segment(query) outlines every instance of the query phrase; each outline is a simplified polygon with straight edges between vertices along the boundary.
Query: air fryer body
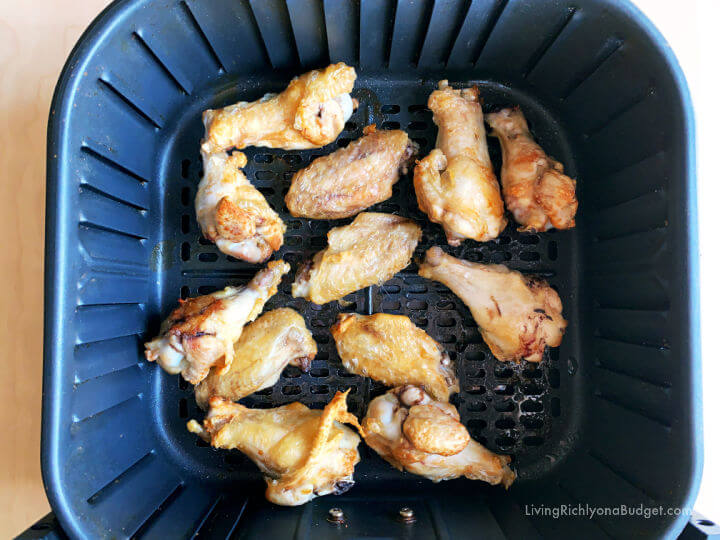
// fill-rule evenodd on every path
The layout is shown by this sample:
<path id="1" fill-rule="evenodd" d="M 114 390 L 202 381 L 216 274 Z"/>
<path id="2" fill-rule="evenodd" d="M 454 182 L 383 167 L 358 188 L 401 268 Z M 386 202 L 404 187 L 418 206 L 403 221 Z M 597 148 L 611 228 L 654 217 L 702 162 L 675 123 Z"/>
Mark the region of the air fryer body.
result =
<path id="1" fill-rule="evenodd" d="M 190 536 L 260 538 L 534 538 L 675 537 L 688 516 L 589 514 L 590 507 L 692 507 L 700 477 L 701 449 L 693 119 L 687 89 L 674 57 L 652 25 L 628 2 L 599 0 L 272 1 L 241 0 L 117 1 L 98 17 L 74 50 L 55 91 L 48 137 L 46 316 L 42 463 L 49 500 L 69 536 L 178 538 Z M 358 77 L 353 94 L 361 104 L 336 142 L 321 149 L 296 152 L 248 147 L 246 173 L 288 225 L 284 244 L 278 254 L 294 267 L 265 309 L 289 306 L 303 314 L 320 350 L 308 374 L 289 367 L 275 386 L 242 400 L 249 406 L 270 407 L 296 401 L 321 409 L 338 389 L 350 388 L 349 406 L 360 417 L 383 386 L 343 370 L 328 329 L 340 311 L 404 313 L 443 345 L 457 364 L 462 391 L 453 399 L 472 436 L 497 453 L 510 454 L 519 479 L 508 491 L 476 481 L 456 480 L 437 484 L 396 470 L 363 445 L 354 486 L 346 495 L 321 497 L 300 508 L 280 508 L 263 501 L 264 483 L 255 466 L 239 452 L 215 451 L 185 430 L 189 418 L 202 419 L 190 386 L 142 359 L 142 346 L 178 299 L 249 281 L 258 267 L 227 257 L 201 237 L 192 206 L 202 167 L 198 150 L 203 110 L 281 90 L 293 76 L 338 60 L 357 67 Z M 447 248 L 443 230 L 418 210 L 410 176 L 400 178 L 391 198 L 372 209 L 411 217 L 425 231 L 417 254 L 436 244 L 470 261 L 493 262 L 545 277 L 560 294 L 569 326 L 561 347 L 547 351 L 541 365 L 498 363 L 486 347 L 467 307 L 444 286 L 419 277 L 414 263 L 386 283 L 353 293 L 343 305 L 314 306 L 289 294 L 296 265 L 324 247 L 332 222 L 292 218 L 283 203 L 292 173 L 360 136 L 364 125 L 405 129 L 426 155 L 434 146 L 436 129 L 425 103 L 440 79 L 479 87 L 485 109 L 520 104 L 539 143 L 576 178 L 580 204 L 576 229 L 537 234 L 517 232 L 513 221 L 496 241 Z M 330 507 L 342 507 L 347 521 L 340 527 L 325 520 Z M 397 520 L 397 510 L 410 505 L 418 518 L 411 525 Z M 500 146 L 490 137 L 491 156 L 499 174 Z"/>

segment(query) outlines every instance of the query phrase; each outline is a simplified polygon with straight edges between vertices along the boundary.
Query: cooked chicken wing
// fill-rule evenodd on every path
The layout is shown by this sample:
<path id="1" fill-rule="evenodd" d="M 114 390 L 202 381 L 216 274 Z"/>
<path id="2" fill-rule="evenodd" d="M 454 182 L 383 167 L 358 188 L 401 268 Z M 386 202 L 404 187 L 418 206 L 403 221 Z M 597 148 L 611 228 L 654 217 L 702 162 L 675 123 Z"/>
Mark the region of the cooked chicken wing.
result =
<path id="1" fill-rule="evenodd" d="M 517 476 L 508 466 L 511 460 L 509 456 L 496 455 L 471 438 L 467 430 L 460 421 L 460 416 L 452 404 L 432 400 L 421 388 L 414 386 L 405 386 L 396 388 L 372 400 L 362 424 L 365 442 L 393 466 L 424 477 L 436 482 L 464 476 L 470 479 L 479 479 L 494 485 L 502 483 L 507 489 Z"/>
<path id="2" fill-rule="evenodd" d="M 439 89 L 431 94 L 427 105 L 433 111 L 433 120 L 438 125 L 437 148 L 417 164 L 414 173 L 414 185 L 420 210 L 426 213 L 431 221 L 438 223 L 444 227 L 449 245 L 457 246 L 465 239 L 487 241 L 496 238 L 505 227 L 507 222 L 498 184 L 492 168 L 487 146 L 482 111 L 479 101 L 477 88 L 453 89 L 446 80 L 439 82 Z"/>
<path id="3" fill-rule="evenodd" d="M 266 498 L 277 505 L 295 506 L 303 504 L 318 496 L 343 493 L 352 487 L 354 467 L 360 459 L 357 447 L 361 438 L 342 423 L 349 423 L 360 429 L 357 418 L 346 410 L 346 393 L 338 392 L 323 411 L 310 409 L 298 402 L 271 409 L 250 409 L 219 397 L 210 398 L 210 409 L 202 427 L 194 419 L 187 423 L 188 430 L 204 438 L 215 448 L 236 449 L 247 455 L 261 470 L 267 483 Z"/>
<path id="4" fill-rule="evenodd" d="M 328 234 L 328 247 L 316 254 L 311 261 L 307 261 L 298 270 L 291 290 L 294 297 L 303 297 L 316 304 L 321 304 L 340 299 L 352 292 L 374 284 L 382 283 L 407 266 L 410 262 L 412 254 L 422 234 L 419 226 L 409 219 L 395 215 L 365 212 L 358 215 L 350 225 L 332 228 Z"/>
<path id="5" fill-rule="evenodd" d="M 418 146 L 409 139 L 407 134 L 401 130 L 379 131 L 372 125 L 365 128 L 363 137 L 329 155 L 314 160 L 308 167 L 297 172 L 294 176 L 285 200 L 290 213 L 295 216 L 317 219 L 339 219 L 352 216 L 369 207 L 392 196 L 392 187 L 398 180 L 401 173 L 406 174 L 408 165 L 417 152 Z"/>
<path id="6" fill-rule="evenodd" d="M 519 361 L 523 358 L 532 362 L 541 362 L 546 345 L 554 348 L 560 345 L 567 322 L 562 315 L 562 304 L 557 292 L 544 281 L 538 278 L 525 276 L 502 265 L 472 263 L 446 254 L 438 247 L 432 247 L 426 254 L 425 261 L 420 265 L 419 275 L 440 282 L 452 290 L 469 307 L 487 345 L 499 361 Z"/>
<path id="7" fill-rule="evenodd" d="M 180 306 L 174 310 L 161 326 L 160 336 L 145 344 L 145 355 L 148 361 L 157 361 L 164 370 L 171 374 L 181 373 L 184 379 L 196 385 L 206 377 L 211 367 L 216 366 L 219 373 L 225 373 L 232 364 L 234 353 L 233 344 L 240 338 L 245 324 L 255 319 L 262 310 L 266 301 L 275 294 L 282 276 L 290 270 L 290 266 L 283 261 L 272 261 L 252 279 L 246 287 L 229 287 L 211 294 L 180 301 Z"/>
<path id="8" fill-rule="evenodd" d="M 240 168 L 248 164 L 244 153 L 236 152 L 230 157 L 223 151 L 211 155 L 201 152 L 204 164 L 204 176 L 199 185 L 195 203 L 197 219 L 205 238 L 214 242 L 222 252 L 252 263 L 265 262 L 283 243 L 283 236 L 286 228 L 281 218 L 271 208 L 264 197 L 248 180 Z"/>
<path id="9" fill-rule="evenodd" d="M 340 313 L 335 325 L 331 326 L 331 332 L 344 367 L 350 372 L 375 379 L 389 386 L 399 386 L 410 384 L 423 387 L 435 399 L 446 402 L 452 393 L 458 392 L 459 388 L 452 361 L 442 347 L 425 332 L 416 326 L 405 316 L 379 313 L 367 316 L 356 314 Z"/>
<path id="10" fill-rule="evenodd" d="M 487 116 L 488 124 L 494 129 L 491 134 L 499 138 L 502 150 L 503 160 L 501 175 L 502 190 L 506 205 L 521 226 L 519 231 L 533 231 L 542 232 L 554 227 L 558 229 L 567 229 L 575 226 L 575 216 L 578 205 L 575 193 L 576 181 L 563 174 L 563 165 L 549 157 L 535 141 L 530 133 L 524 116 L 519 107 L 505 109 Z"/>
<path id="11" fill-rule="evenodd" d="M 216 110 L 207 110 L 202 114 L 207 136 L 201 148 L 209 154 L 227 150 L 233 147 L 240 149 L 250 146 L 277 148 L 296 150 L 320 147 L 334 141 L 342 130 L 357 104 L 350 96 L 356 77 L 355 69 L 342 63 L 328 65 L 324 70 L 314 70 L 293 79 L 285 90 L 279 94 L 267 94 L 256 102 L 241 102 Z"/>
<path id="12" fill-rule="evenodd" d="M 234 344 L 234 360 L 226 373 L 221 374 L 219 369 L 213 367 L 208 376 L 195 387 L 195 398 L 201 408 L 206 409 L 210 397 L 217 396 L 236 401 L 259 390 L 273 386 L 278 380 L 283 370 L 288 364 L 298 367 L 306 373 L 310 368 L 310 363 L 317 353 L 317 346 L 301 315 L 289 308 L 280 308 L 266 313 L 245 327 L 241 336 Z"/>

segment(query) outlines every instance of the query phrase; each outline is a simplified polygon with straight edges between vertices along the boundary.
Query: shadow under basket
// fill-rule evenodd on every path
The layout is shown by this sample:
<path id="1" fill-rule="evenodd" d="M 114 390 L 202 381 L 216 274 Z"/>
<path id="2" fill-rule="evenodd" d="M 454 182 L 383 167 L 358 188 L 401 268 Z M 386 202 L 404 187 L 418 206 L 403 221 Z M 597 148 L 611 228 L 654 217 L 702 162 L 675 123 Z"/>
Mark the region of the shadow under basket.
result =
<path id="1" fill-rule="evenodd" d="M 45 349 L 42 462 L 47 495 L 65 533 L 73 537 L 216 538 L 537 538 L 676 537 L 689 517 L 670 512 L 634 513 L 635 508 L 692 508 L 701 474 L 700 376 L 693 118 L 685 81 L 666 43 L 642 14 L 628 2 L 600 0 L 397 0 L 328 1 L 310 0 L 129 0 L 114 3 L 97 18 L 75 47 L 59 81 L 51 110 L 48 141 Z M 509 490 L 463 479 L 437 484 L 393 469 L 363 444 L 353 488 L 344 495 L 321 497 L 299 508 L 274 507 L 263 500 L 264 483 L 256 467 L 239 452 L 214 451 L 184 429 L 189 418 L 202 419 L 190 386 L 142 359 L 142 346 L 177 300 L 248 281 L 258 268 L 226 256 L 201 237 L 192 206 L 202 170 L 199 154 L 202 111 L 283 89 L 292 76 L 341 60 L 358 69 L 354 93 L 360 104 L 336 142 L 318 150 L 292 152 L 249 147 L 246 173 L 288 224 L 284 247 L 277 253 L 294 267 L 265 309 L 288 306 L 302 313 L 320 348 L 309 374 L 289 367 L 275 386 L 243 400 L 249 406 L 269 407 L 297 401 L 319 409 L 340 389 L 350 388 L 350 410 L 362 417 L 371 398 L 385 391 L 378 383 L 343 371 L 329 329 L 339 311 L 404 313 L 445 347 L 457 365 L 461 391 L 453 399 L 471 435 L 495 452 L 511 455 L 518 479 Z M 430 93 L 446 77 L 453 85 L 478 85 L 486 109 L 520 104 L 539 143 L 578 180 L 579 214 L 575 230 L 519 234 L 513 221 L 497 240 L 448 248 L 442 230 L 419 211 L 409 175 L 395 185 L 392 198 L 371 209 L 411 217 L 424 228 L 416 258 L 433 244 L 467 260 L 497 263 L 545 277 L 560 294 L 569 326 L 561 347 L 548 351 L 540 365 L 500 363 L 489 353 L 466 306 L 444 286 L 419 277 L 414 263 L 386 283 L 350 294 L 345 305 L 314 306 L 289 294 L 296 265 L 324 246 L 331 222 L 292 218 L 282 202 L 294 171 L 356 138 L 367 124 L 406 130 L 425 155 L 433 148 L 436 130 L 426 104 Z M 339 528 L 325 520 L 330 507 L 342 507 L 347 521 Z M 412 506 L 417 520 L 409 525 L 396 519 L 400 507 Z M 488 141 L 498 175 L 501 155 L 495 138 Z"/>

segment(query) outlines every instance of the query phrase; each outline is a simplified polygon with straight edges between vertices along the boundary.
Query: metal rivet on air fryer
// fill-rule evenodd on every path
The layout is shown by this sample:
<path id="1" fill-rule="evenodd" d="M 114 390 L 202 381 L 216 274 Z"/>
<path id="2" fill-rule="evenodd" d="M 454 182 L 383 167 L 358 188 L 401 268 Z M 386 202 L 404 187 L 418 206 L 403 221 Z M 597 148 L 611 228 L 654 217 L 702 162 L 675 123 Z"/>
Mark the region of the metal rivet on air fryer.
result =
<path id="1" fill-rule="evenodd" d="M 398 512 L 399 520 L 406 523 L 412 523 L 416 521 L 415 513 L 413 509 L 408 507 L 402 507 Z"/>
<path id="2" fill-rule="evenodd" d="M 331 508 L 328 512 L 327 521 L 333 524 L 343 524 L 345 521 L 344 511 L 340 508 Z"/>

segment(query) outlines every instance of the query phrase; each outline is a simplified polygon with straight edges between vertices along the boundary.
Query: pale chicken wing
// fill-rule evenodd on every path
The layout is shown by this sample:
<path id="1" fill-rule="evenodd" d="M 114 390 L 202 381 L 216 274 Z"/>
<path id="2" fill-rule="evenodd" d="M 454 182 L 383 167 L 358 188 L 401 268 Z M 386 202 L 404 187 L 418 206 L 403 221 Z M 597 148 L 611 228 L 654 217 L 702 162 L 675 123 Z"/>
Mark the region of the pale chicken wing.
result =
<path id="1" fill-rule="evenodd" d="M 507 222 L 497 180 L 494 174 L 488 151 L 481 107 L 479 101 L 477 88 L 453 89 L 446 80 L 439 83 L 439 89 L 431 94 L 428 103 L 438 128 L 436 147 L 429 155 L 417 163 L 414 172 L 414 185 L 420 210 L 426 213 L 430 220 L 444 227 L 449 245 L 457 246 L 465 239 L 487 241 L 496 238 L 505 227 Z"/>
<path id="2" fill-rule="evenodd" d="M 298 270 L 292 288 L 292 297 L 303 297 L 316 304 L 321 304 L 340 299 L 350 293 L 374 284 L 382 283 L 410 264 L 412 254 L 421 237 L 421 228 L 410 219 L 390 214 L 365 212 L 359 214 L 350 225 L 331 229 L 328 234 L 328 247 L 314 255 L 313 260 L 305 262 Z"/>
<path id="3" fill-rule="evenodd" d="M 250 146 L 297 150 L 321 147 L 334 141 L 343 129 L 357 104 L 350 96 L 356 77 L 355 69 L 341 62 L 329 66 L 322 70 L 314 70 L 293 79 L 285 90 L 279 94 L 267 94 L 256 102 L 240 102 L 221 109 L 207 110 L 203 113 L 203 120 L 206 130 L 206 138 L 202 146 L 203 152 L 214 153 L 227 150 L 233 147 L 240 149 Z"/>
<path id="4" fill-rule="evenodd" d="M 283 370 L 288 364 L 299 367 L 304 373 L 310 369 L 310 363 L 317 353 L 317 346 L 301 315 L 289 308 L 280 308 L 268 312 L 246 326 L 241 336 L 234 344 L 234 359 L 229 369 L 224 374 L 218 368 L 212 368 L 208 376 L 195 387 L 195 398 L 201 408 L 206 409 L 210 397 L 218 396 L 235 402 L 259 390 L 273 386 L 278 380 Z"/>
<path id="5" fill-rule="evenodd" d="M 254 263 L 265 262 L 283 243 L 283 236 L 286 228 L 281 218 L 269 205 L 264 197 L 248 180 L 240 168 L 248 164 L 244 153 L 236 152 L 230 157 L 224 151 L 210 155 L 202 152 L 204 165 L 204 175 L 199 185 L 195 201 L 197 219 L 204 237 L 214 242 L 220 251 L 242 260 Z"/>
<path id="6" fill-rule="evenodd" d="M 436 482 L 461 477 L 488 482 L 493 485 L 501 484 L 508 489 L 517 475 L 508 466 L 512 458 L 495 454 L 471 438 L 467 430 L 460 421 L 460 417 L 455 407 L 448 403 L 435 401 L 418 386 L 402 386 L 394 389 L 372 400 L 362 424 L 364 441 L 394 467 L 422 476 Z"/>
<path id="7" fill-rule="evenodd" d="M 266 498 L 275 504 L 289 506 L 302 505 L 318 496 L 343 493 L 354 485 L 353 477 L 354 467 L 360 460 L 357 448 L 361 438 L 342 423 L 348 423 L 360 429 L 357 418 L 346 410 L 346 393 L 338 392 L 324 410 L 312 410 L 298 402 L 271 409 L 250 409 L 219 397 L 211 397 L 209 411 L 202 427 L 196 420 L 187 423 L 188 430 L 199 435 L 216 448 L 239 450 L 249 457 L 261 470 L 267 483 Z"/>
<path id="8" fill-rule="evenodd" d="M 340 313 L 335 325 L 331 326 L 331 332 L 344 367 L 350 372 L 375 379 L 389 386 L 400 386 L 410 384 L 423 387 L 433 398 L 442 401 L 447 401 L 452 393 L 458 392 L 459 388 L 452 361 L 440 345 L 425 332 L 416 326 L 405 316 L 379 313 L 367 316 L 358 314 Z"/>
<path id="9" fill-rule="evenodd" d="M 525 276 L 502 265 L 473 263 L 447 255 L 438 247 L 433 247 L 426 252 L 425 261 L 420 265 L 419 275 L 442 283 L 450 289 L 469 307 L 485 341 L 493 354 L 500 361 L 519 361 L 523 358 L 531 362 L 541 362 L 546 346 L 555 347 L 560 345 L 567 323 L 562 314 L 562 304 L 557 292 L 544 281 L 538 278 Z"/>
<path id="10" fill-rule="evenodd" d="M 329 155 L 318 158 L 305 168 L 295 174 L 285 200 L 290 213 L 294 216 L 315 219 L 339 219 L 352 216 L 373 205 L 389 198 L 392 194 L 392 187 L 407 170 L 408 165 L 417 152 L 417 145 L 411 141 L 406 133 L 400 130 L 378 131 L 373 124 L 365 128 L 363 137 Z"/>
<path id="11" fill-rule="evenodd" d="M 258 316 L 267 300 L 277 292 L 277 287 L 283 276 L 291 267 L 283 261 L 272 261 L 252 279 L 246 287 L 229 287 L 211 294 L 182 300 L 179 305 L 161 325 L 160 335 L 145 345 L 145 355 L 148 361 L 157 361 L 164 370 L 171 374 L 181 373 L 184 379 L 193 384 L 197 384 L 205 378 L 212 367 L 216 366 L 219 373 L 224 373 L 232 364 L 234 353 L 233 345 L 242 335 L 244 325 Z"/>
<path id="12" fill-rule="evenodd" d="M 563 165 L 548 156 L 534 140 L 530 132 L 525 118 L 519 107 L 505 109 L 487 115 L 488 124 L 494 129 L 491 134 L 499 138 L 502 150 L 503 160 L 501 175 L 502 190 L 506 205 L 521 226 L 519 230 L 542 232 L 552 228 L 563 229 L 574 228 L 578 203 L 575 192 L 576 181 L 563 174 Z"/>

